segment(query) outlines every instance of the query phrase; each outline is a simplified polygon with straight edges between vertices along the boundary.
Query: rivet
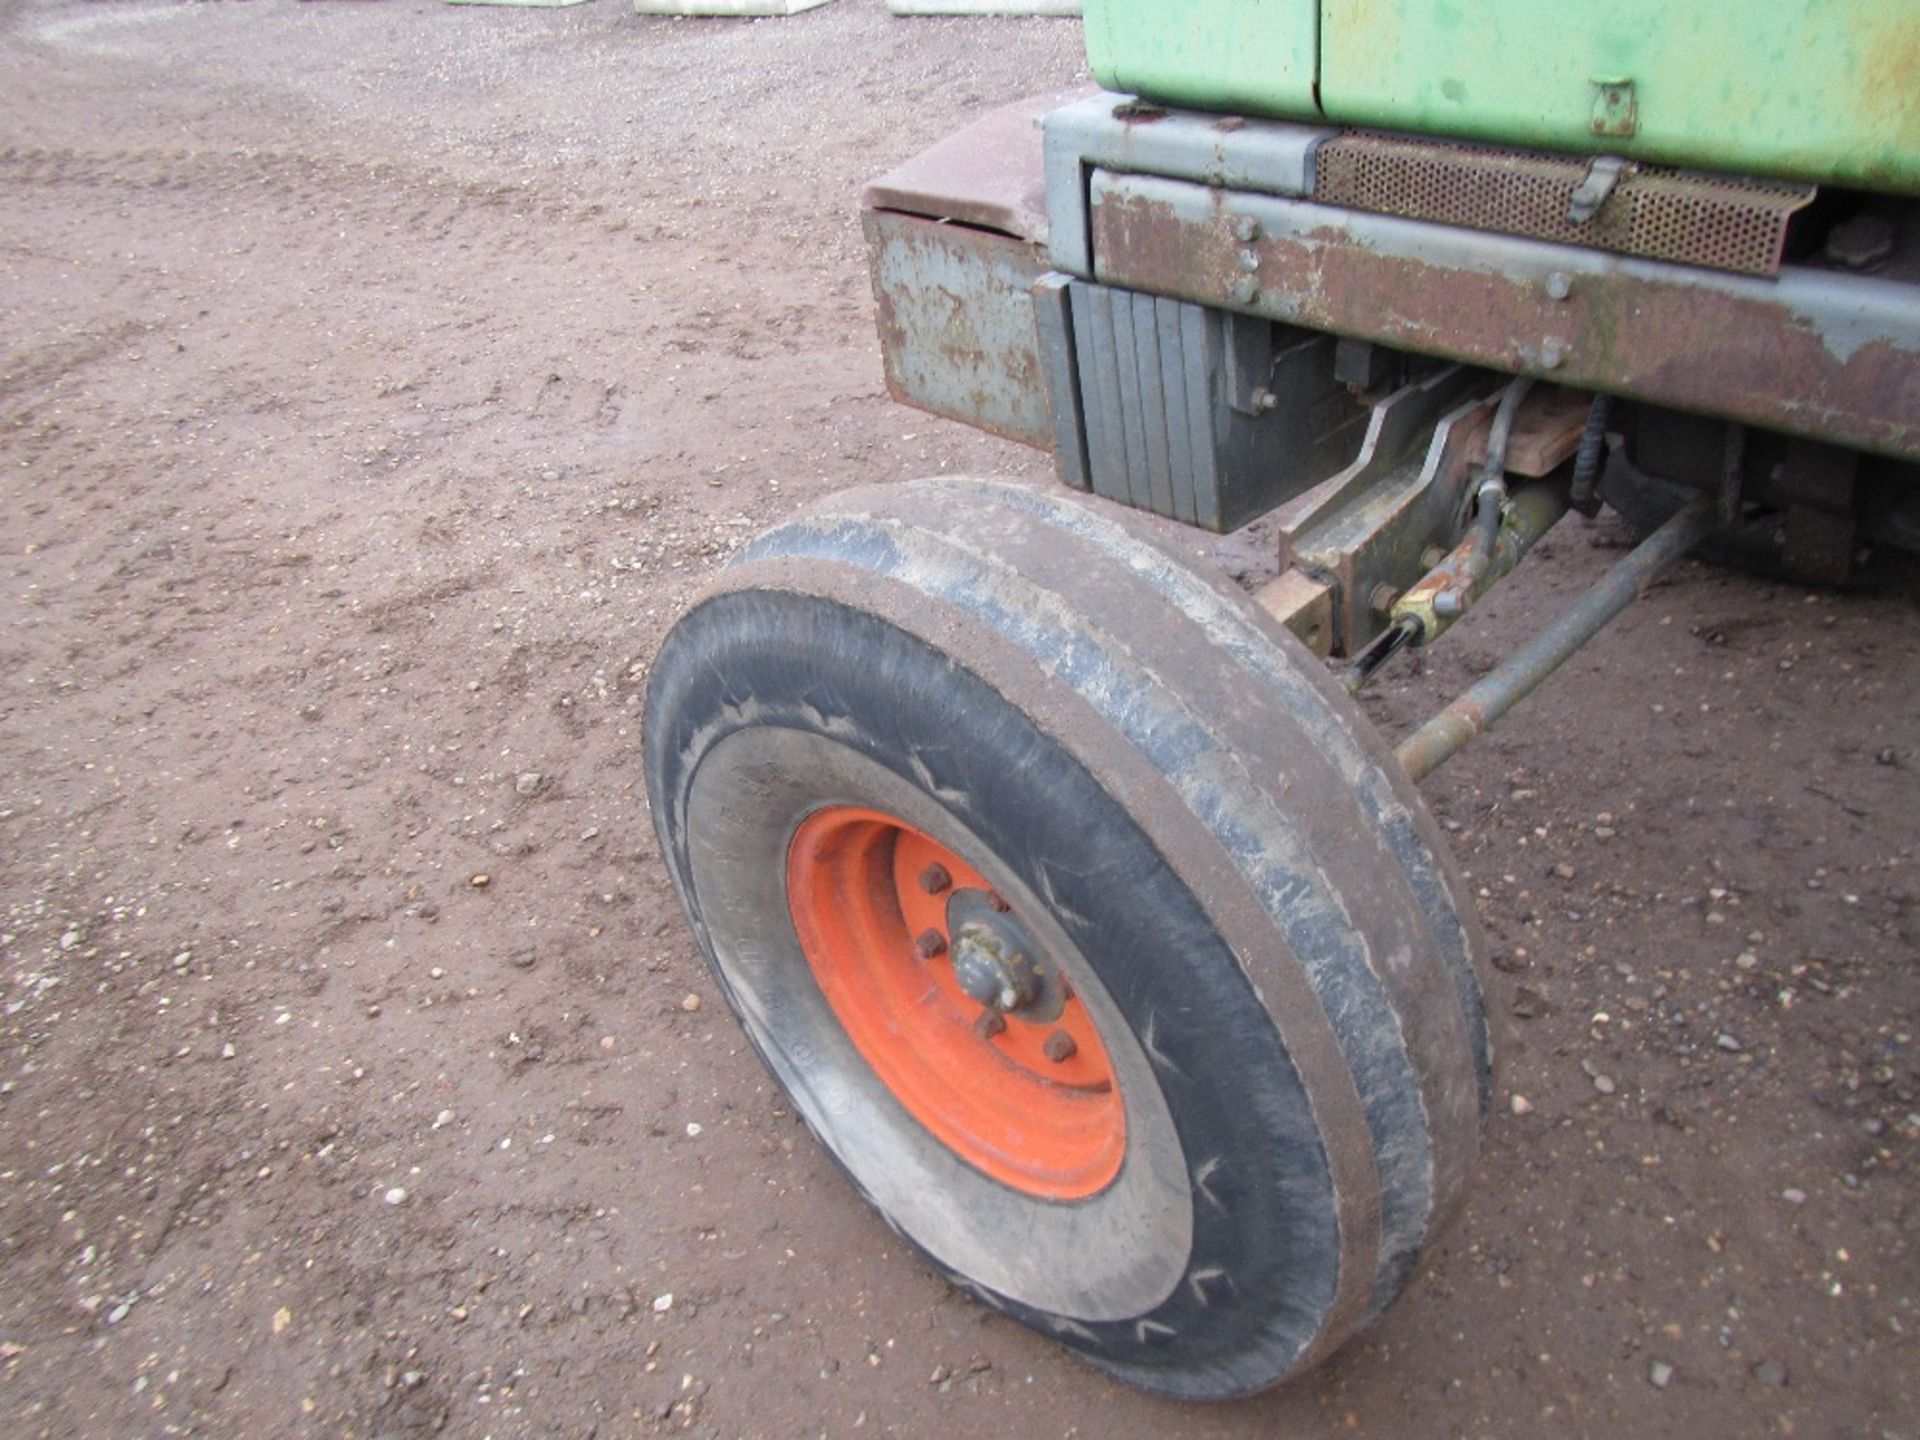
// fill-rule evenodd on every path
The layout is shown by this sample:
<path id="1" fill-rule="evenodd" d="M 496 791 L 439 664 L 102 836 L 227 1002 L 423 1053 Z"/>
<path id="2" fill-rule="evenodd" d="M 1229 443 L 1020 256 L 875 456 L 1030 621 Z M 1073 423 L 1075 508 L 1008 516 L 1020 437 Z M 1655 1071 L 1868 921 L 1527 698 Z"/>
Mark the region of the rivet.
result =
<path id="1" fill-rule="evenodd" d="M 1260 237 L 1261 231 L 1258 221 L 1250 216 L 1238 216 L 1233 223 L 1234 238 L 1243 244 L 1251 243 Z"/>
<path id="2" fill-rule="evenodd" d="M 1257 284 L 1251 277 L 1241 277 L 1233 282 L 1227 291 L 1231 302 L 1238 305 L 1252 305 L 1258 297 L 1259 292 Z"/>
<path id="3" fill-rule="evenodd" d="M 1546 281 L 1546 292 L 1553 301 L 1565 301 L 1572 293 L 1572 283 L 1570 277 L 1564 273 L 1556 271 L 1549 274 Z"/>

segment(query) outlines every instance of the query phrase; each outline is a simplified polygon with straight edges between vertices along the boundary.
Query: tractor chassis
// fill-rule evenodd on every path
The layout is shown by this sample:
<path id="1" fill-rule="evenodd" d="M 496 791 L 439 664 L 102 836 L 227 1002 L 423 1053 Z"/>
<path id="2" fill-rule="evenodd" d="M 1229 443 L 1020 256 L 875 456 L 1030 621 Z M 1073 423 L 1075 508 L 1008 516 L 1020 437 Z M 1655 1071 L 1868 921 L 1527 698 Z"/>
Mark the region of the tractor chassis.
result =
<path id="1" fill-rule="evenodd" d="M 1736 519 L 1759 463 L 1744 459 L 1748 433 L 1765 433 L 1765 484 L 1790 489 L 1782 544 L 1815 579 L 1845 579 L 1865 538 L 1845 510 L 1862 463 L 1907 479 L 1920 451 L 1920 284 L 1790 262 L 1766 276 L 1324 204 L 1317 198 L 1316 154 L 1343 132 L 1300 124 L 1176 112 L 1103 92 L 1064 103 L 1053 96 L 997 112 L 867 187 L 863 200 L 889 388 L 898 399 L 1052 452 L 1065 484 L 1216 533 L 1270 513 L 1280 536 L 1282 572 L 1257 598 L 1320 655 L 1352 659 L 1355 688 L 1402 643 L 1429 644 L 1506 572 L 1572 501 L 1591 511 L 1593 475 L 1570 475 L 1597 394 L 1725 424 L 1715 494 L 1688 507 L 1572 611 L 1404 746 L 1400 757 L 1418 779 L 1533 688 L 1696 540 Z M 1517 482 L 1477 557 L 1469 530 L 1500 399 L 1518 384 L 1498 471 Z M 1733 257 L 1706 208 L 1669 248 L 1754 268 L 1754 250 Z M 1783 218 L 1806 197 L 1773 195 L 1745 226 Z"/>

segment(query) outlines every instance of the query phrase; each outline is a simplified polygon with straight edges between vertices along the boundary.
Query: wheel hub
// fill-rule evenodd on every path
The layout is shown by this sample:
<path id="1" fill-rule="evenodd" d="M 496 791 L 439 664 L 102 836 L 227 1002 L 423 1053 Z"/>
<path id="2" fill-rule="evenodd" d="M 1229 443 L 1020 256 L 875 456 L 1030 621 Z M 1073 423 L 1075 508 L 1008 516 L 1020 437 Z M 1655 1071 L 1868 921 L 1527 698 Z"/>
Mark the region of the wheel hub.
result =
<path id="1" fill-rule="evenodd" d="M 787 897 L 797 936 L 822 996 L 869 1067 L 908 1113 L 971 1166 L 1023 1194 L 1077 1201 L 1098 1194 L 1115 1180 L 1126 1152 L 1126 1109 L 1093 1016 L 1057 964 L 984 877 L 953 851 L 883 812 L 834 805 L 813 813 L 794 833 L 788 849 Z"/>
<path id="2" fill-rule="evenodd" d="M 1012 927 L 971 920 L 956 931 L 951 947 L 956 981 L 964 992 L 978 1002 L 1004 1013 L 1019 1010 L 1031 1004 L 1040 994 L 1044 971 L 1006 931 Z"/>
<path id="3" fill-rule="evenodd" d="M 965 995 L 997 1014 L 1032 1024 L 1048 1024 L 1060 1018 L 1070 991 L 1064 976 L 995 892 L 983 888 L 963 887 L 952 890 L 945 909 L 954 980 Z"/>

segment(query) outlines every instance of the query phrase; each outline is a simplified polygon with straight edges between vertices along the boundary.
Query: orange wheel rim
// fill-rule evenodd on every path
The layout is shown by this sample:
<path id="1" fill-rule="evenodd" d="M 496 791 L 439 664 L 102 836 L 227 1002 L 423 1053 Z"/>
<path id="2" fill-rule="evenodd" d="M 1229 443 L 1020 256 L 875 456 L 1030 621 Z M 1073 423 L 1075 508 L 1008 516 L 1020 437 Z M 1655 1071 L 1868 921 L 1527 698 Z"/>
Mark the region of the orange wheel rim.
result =
<path id="1" fill-rule="evenodd" d="M 787 885 L 790 909 L 807 962 L 832 1011 L 872 1071 L 916 1121 L 970 1166 L 1020 1192 L 1059 1201 L 1096 1195 L 1117 1176 L 1125 1153 L 1125 1111 L 1110 1059 L 1084 1002 L 1061 972 L 1033 948 L 1018 920 L 980 874 L 941 843 L 879 811 L 838 805 L 815 813 L 798 828 L 789 847 Z M 979 992 L 984 964 L 1010 980 L 986 1003 L 963 987 L 963 977 Z"/>

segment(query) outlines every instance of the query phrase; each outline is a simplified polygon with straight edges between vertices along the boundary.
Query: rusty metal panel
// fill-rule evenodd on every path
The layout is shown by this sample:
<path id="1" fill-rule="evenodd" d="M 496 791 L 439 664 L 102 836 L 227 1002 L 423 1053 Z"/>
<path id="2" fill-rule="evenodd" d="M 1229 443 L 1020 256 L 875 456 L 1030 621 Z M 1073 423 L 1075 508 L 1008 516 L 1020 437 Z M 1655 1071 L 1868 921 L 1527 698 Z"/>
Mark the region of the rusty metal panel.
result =
<path id="1" fill-rule="evenodd" d="M 1909 459 L 1920 459 L 1920 288 L 1887 280 L 1788 267 L 1772 281 L 1272 197 L 1150 177 L 1099 172 L 1093 178 L 1091 231 L 1099 280 L 1514 372 L 1543 374 L 1560 384 L 1609 392 Z"/>
<path id="2" fill-rule="evenodd" d="M 1087 92 L 1082 88 L 1027 98 L 994 110 L 865 185 L 860 198 L 862 209 L 897 211 L 992 230 L 1044 244 L 1048 236 L 1041 120 L 1049 111 Z"/>
<path id="3" fill-rule="evenodd" d="M 1032 243 L 985 231 L 884 211 L 866 211 L 862 219 L 869 247 L 887 385 L 894 399 L 1041 449 L 1054 449 L 1055 432 L 1037 334 L 1032 288 L 1047 267 Z"/>

